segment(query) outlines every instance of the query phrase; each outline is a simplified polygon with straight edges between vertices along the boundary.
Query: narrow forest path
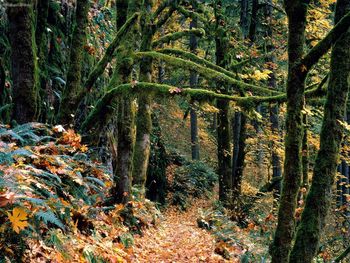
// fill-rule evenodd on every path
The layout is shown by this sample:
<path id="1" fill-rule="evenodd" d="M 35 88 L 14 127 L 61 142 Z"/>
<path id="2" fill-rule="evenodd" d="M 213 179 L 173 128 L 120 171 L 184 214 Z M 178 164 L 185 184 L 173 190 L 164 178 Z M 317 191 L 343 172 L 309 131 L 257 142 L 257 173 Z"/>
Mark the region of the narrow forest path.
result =
<path id="1" fill-rule="evenodd" d="M 215 238 L 208 231 L 201 229 L 197 226 L 196 220 L 198 216 L 198 209 L 208 207 L 210 201 L 200 200 L 195 200 L 195 204 L 186 211 L 180 211 L 174 207 L 168 208 L 163 214 L 163 219 L 157 227 L 145 230 L 144 236 L 135 238 L 134 253 L 134 258 L 132 262 L 156 262 L 158 263 L 177 262 L 229 262 L 218 255 L 214 253 L 215 247 Z"/>

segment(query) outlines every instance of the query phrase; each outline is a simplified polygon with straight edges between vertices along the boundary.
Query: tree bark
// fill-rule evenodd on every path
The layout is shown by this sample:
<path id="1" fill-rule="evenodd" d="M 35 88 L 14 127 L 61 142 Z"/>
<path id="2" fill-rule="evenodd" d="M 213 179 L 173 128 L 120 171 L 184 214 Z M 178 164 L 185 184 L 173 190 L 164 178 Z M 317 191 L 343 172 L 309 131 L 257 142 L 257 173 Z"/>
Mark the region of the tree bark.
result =
<path id="1" fill-rule="evenodd" d="M 343 135 L 343 128 L 339 121 L 343 119 L 347 100 L 350 82 L 350 30 L 343 34 L 333 47 L 331 55 L 331 67 L 323 120 L 320 138 L 320 148 L 317 155 L 313 174 L 313 178 L 310 190 L 306 200 L 305 206 L 297 233 L 295 244 L 291 253 L 290 262 L 300 262 L 307 263 L 312 261 L 318 250 L 320 236 L 325 224 L 326 215 L 330 207 L 331 199 L 331 190 L 336 173 L 340 146 Z M 335 19 L 337 23 L 346 13 L 350 11 L 350 0 L 338 0 L 336 8 Z"/>
<path id="2" fill-rule="evenodd" d="M 117 148 L 117 159 L 116 166 L 117 168 L 114 172 L 114 185 L 112 191 L 115 203 L 127 203 L 131 198 L 131 190 L 133 170 L 133 161 L 135 141 L 135 107 L 132 94 L 122 96 L 119 100 L 117 127 L 118 131 Z M 136 70 L 128 57 L 119 57 L 120 64 L 118 65 L 110 84 L 112 86 L 119 83 L 129 83 L 136 82 L 136 78 L 133 74 Z M 131 30 L 123 42 L 127 43 L 131 52 L 134 52 L 140 49 L 140 34 L 141 30 L 139 21 L 134 24 Z M 130 0 L 128 7 L 128 17 L 132 16 L 135 12 L 139 12 L 142 7 L 142 0 Z M 113 83 L 114 79 L 117 83 Z"/>
<path id="3" fill-rule="evenodd" d="M 84 48 L 87 43 L 87 36 L 86 31 L 88 24 L 88 19 L 87 17 L 90 4 L 88 0 L 77 0 L 76 15 L 76 19 L 74 28 L 73 33 L 72 42 L 70 50 L 70 62 L 67 75 L 66 87 L 65 88 L 62 95 L 62 100 L 61 104 L 58 118 L 58 122 L 64 124 L 69 124 L 73 123 L 74 119 L 74 115 L 77 109 L 80 102 L 80 95 L 83 89 L 82 84 L 82 71 L 84 52 Z"/>
<path id="4" fill-rule="evenodd" d="M 231 190 L 232 183 L 231 150 L 230 144 L 231 140 L 230 136 L 229 113 L 229 103 L 228 101 L 217 99 L 217 107 L 219 110 L 217 117 L 217 123 L 218 121 L 217 130 L 218 152 L 218 164 L 219 186 L 219 200 L 223 202 L 227 206 L 229 202 L 229 198 Z M 216 64 L 222 67 L 226 66 L 227 61 L 225 61 L 225 54 L 227 50 L 227 43 L 226 43 L 223 35 L 218 33 L 225 30 L 219 30 L 224 23 L 221 9 L 222 5 L 221 1 L 218 1 L 215 12 L 217 23 L 217 35 L 215 40 L 216 42 Z M 227 88 L 222 88 L 223 83 L 219 83 L 220 86 L 218 88 L 222 90 L 223 94 L 227 92 Z"/>
<path id="5" fill-rule="evenodd" d="M 199 151 L 198 127 L 198 122 L 197 113 L 195 109 L 191 106 L 190 111 L 190 118 L 191 144 L 191 148 L 192 160 L 200 160 Z M 197 53 L 198 43 L 197 37 L 193 34 L 191 34 L 190 37 L 190 48 L 191 52 L 195 54 Z M 198 84 L 198 75 L 195 71 L 191 71 L 190 74 L 190 87 L 195 89 Z M 197 28 L 197 19 L 192 19 L 190 23 L 190 29 Z"/>
<path id="6" fill-rule="evenodd" d="M 232 171 L 232 204 L 234 205 L 233 209 L 238 209 L 237 200 L 241 194 L 241 185 L 243 176 L 245 156 L 246 124 L 246 115 L 242 112 L 236 112 L 235 115 L 234 128 L 233 126 L 234 132 L 234 147 Z"/>
<path id="7" fill-rule="evenodd" d="M 139 186 L 142 199 L 145 195 L 145 186 L 147 178 L 147 172 L 150 154 L 150 143 L 152 128 L 151 107 L 152 97 L 148 94 L 140 94 L 138 97 L 138 104 L 139 104 L 136 123 L 137 127 L 135 146 L 134 159 L 133 184 Z M 146 0 L 143 5 L 143 13 L 141 16 L 141 30 L 142 34 L 141 47 L 141 51 L 147 51 L 151 50 L 151 45 L 153 37 L 151 15 L 152 5 L 152 1 Z M 140 81 L 152 82 L 153 61 L 152 58 L 143 58 L 140 63 Z"/>
<path id="8" fill-rule="evenodd" d="M 295 212 L 298 194 L 301 182 L 302 174 L 301 148 L 303 135 L 302 113 L 304 98 L 306 71 L 299 63 L 303 56 L 303 51 L 305 40 L 306 17 L 309 0 L 303 0 L 293 1 L 291 0 L 285 0 L 285 7 L 288 18 L 288 27 L 289 31 L 288 38 L 288 53 L 289 57 L 287 91 L 287 106 L 286 129 L 285 152 L 284 175 L 282 185 L 282 190 L 278 215 L 278 224 L 275 232 L 275 236 L 270 250 L 272 258 L 272 263 L 289 262 L 289 257 L 295 230 Z"/>
<path id="9" fill-rule="evenodd" d="M 33 7 L 34 1 L 30 0 L 8 0 L 7 14 L 9 23 L 9 40 L 12 48 L 11 59 L 11 72 L 13 83 L 13 107 L 12 118 L 16 120 L 20 124 L 36 120 L 39 114 L 38 71 L 36 57 L 36 50 Z"/>

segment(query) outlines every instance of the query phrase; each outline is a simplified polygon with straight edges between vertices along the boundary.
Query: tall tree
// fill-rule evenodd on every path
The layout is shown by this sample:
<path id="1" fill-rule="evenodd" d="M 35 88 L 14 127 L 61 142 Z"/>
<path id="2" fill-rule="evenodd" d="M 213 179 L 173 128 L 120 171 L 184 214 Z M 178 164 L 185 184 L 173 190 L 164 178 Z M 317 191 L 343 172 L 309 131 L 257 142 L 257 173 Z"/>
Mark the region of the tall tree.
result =
<path id="1" fill-rule="evenodd" d="M 336 173 L 340 146 L 343 135 L 343 127 L 339 121 L 343 119 L 350 85 L 350 32 L 348 29 L 334 45 L 331 55 L 331 67 L 326 102 L 324 108 L 324 115 L 320 138 L 320 146 L 315 163 L 312 182 L 310 190 L 306 200 L 305 206 L 297 233 L 295 244 L 291 253 L 290 262 L 300 262 L 307 263 L 312 261 L 317 252 L 321 233 L 325 225 L 326 216 L 331 203 L 331 191 Z M 335 23 L 339 22 L 344 15 L 350 11 L 350 0 L 338 0 L 335 15 Z"/>
<path id="2" fill-rule="evenodd" d="M 309 4 L 309 0 L 285 0 L 284 3 L 288 19 L 288 27 L 289 31 L 288 38 L 288 63 L 287 98 L 286 133 L 285 144 L 285 154 L 284 173 L 280 203 L 278 214 L 278 222 L 273 243 L 271 247 L 272 263 L 289 262 L 289 255 L 295 230 L 295 218 L 294 216 L 297 202 L 297 198 L 301 181 L 302 168 L 301 149 L 303 134 L 303 130 L 302 113 L 304 98 L 306 71 L 300 62 L 304 54 L 305 35 L 307 8 Z"/>
<path id="3" fill-rule="evenodd" d="M 117 134 L 117 156 L 116 169 L 114 172 L 114 185 L 112 190 L 114 201 L 118 203 L 127 203 L 131 198 L 131 190 L 133 170 L 133 161 L 135 141 L 135 111 L 134 96 L 130 94 L 122 96 L 118 99 Z M 141 30 L 140 25 L 140 19 L 138 19 L 124 39 L 122 43 L 123 47 L 126 51 L 118 56 L 117 60 L 119 61 L 110 84 L 111 89 L 112 88 L 119 84 L 126 83 L 136 83 L 138 76 L 137 71 L 132 61 L 128 55 L 132 52 L 140 50 L 140 34 Z M 143 0 L 130 0 L 128 6 L 128 17 L 131 17 L 135 13 L 140 11 L 143 5 Z"/>
<path id="4" fill-rule="evenodd" d="M 65 124 L 72 123 L 74 119 L 74 115 L 77 109 L 81 99 L 80 95 L 83 88 L 82 85 L 82 73 L 83 57 L 84 48 L 87 42 L 87 36 L 86 32 L 88 24 L 88 19 L 87 17 L 90 4 L 89 0 L 77 0 L 75 20 L 70 51 L 70 58 L 68 71 L 67 76 L 66 86 L 63 92 L 62 96 L 62 100 L 59 112 L 58 121 Z"/>
<path id="5" fill-rule="evenodd" d="M 231 143 L 229 117 L 229 101 L 219 99 L 217 102 L 217 108 L 219 109 L 218 118 L 217 134 L 218 148 L 218 164 L 219 186 L 219 199 L 225 203 L 228 204 L 232 184 L 231 149 L 230 141 Z M 228 46 L 226 34 L 227 33 L 224 28 L 225 23 L 223 15 L 222 5 L 222 1 L 217 1 L 217 4 L 215 8 L 216 24 L 216 35 L 215 39 L 216 45 L 216 64 L 224 68 L 226 67 L 228 62 L 225 56 L 228 51 Z M 227 84 L 219 83 L 219 88 L 223 93 L 227 93 Z"/>
<path id="6" fill-rule="evenodd" d="M 38 71 L 36 57 L 36 49 L 34 25 L 35 25 L 33 9 L 34 1 L 32 0 L 9 0 L 7 7 L 7 14 L 9 22 L 9 39 L 12 50 L 11 57 L 11 71 L 13 83 L 13 118 L 19 123 L 24 123 L 34 121 L 36 120 L 39 114 L 38 74 Z"/>
<path id="7" fill-rule="evenodd" d="M 190 111 L 190 120 L 191 140 L 191 147 L 192 159 L 195 160 L 199 160 L 200 156 L 199 155 L 199 148 L 198 127 L 198 118 L 197 113 L 194 107 L 191 106 Z M 196 35 L 192 33 L 191 35 L 190 33 L 190 49 L 192 53 L 197 54 L 198 42 Z M 198 82 L 198 75 L 195 71 L 191 71 L 190 74 L 190 87 L 194 88 L 197 86 Z M 190 23 L 190 29 L 197 28 L 198 24 L 197 18 L 193 18 Z M 195 1 L 193 1 L 194 3 L 195 5 Z M 196 6 L 193 7 L 196 8 Z"/>
<path id="8" fill-rule="evenodd" d="M 151 107 L 152 97 L 148 94 L 140 94 L 138 97 L 138 107 L 136 123 L 137 128 L 136 135 L 134 158 L 133 162 L 134 166 L 133 177 L 133 184 L 141 188 L 142 198 L 145 194 L 145 185 L 147 178 L 147 171 L 150 153 L 150 140 L 152 128 Z M 142 13 L 140 22 L 141 24 L 141 33 L 142 31 L 140 51 L 150 51 L 152 46 L 152 41 L 154 33 L 153 25 L 153 21 L 151 21 L 151 16 L 153 4 L 151 0 L 145 0 L 142 7 Z M 143 58 L 140 62 L 140 81 L 145 82 L 152 82 L 153 61 L 152 58 Z"/>

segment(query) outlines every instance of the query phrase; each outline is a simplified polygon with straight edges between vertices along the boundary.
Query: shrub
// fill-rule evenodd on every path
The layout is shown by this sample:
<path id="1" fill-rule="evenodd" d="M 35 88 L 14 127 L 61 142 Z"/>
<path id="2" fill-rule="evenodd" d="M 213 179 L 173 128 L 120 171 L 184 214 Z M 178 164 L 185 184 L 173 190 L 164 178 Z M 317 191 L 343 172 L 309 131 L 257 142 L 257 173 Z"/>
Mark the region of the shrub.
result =
<path id="1" fill-rule="evenodd" d="M 173 193 L 173 204 L 178 205 L 183 209 L 186 209 L 189 204 L 189 197 L 199 197 L 204 196 L 208 197 L 217 181 L 218 176 L 213 170 L 204 163 L 199 161 L 194 161 L 182 166 L 177 168 L 175 172 L 174 178 L 171 189 Z"/>

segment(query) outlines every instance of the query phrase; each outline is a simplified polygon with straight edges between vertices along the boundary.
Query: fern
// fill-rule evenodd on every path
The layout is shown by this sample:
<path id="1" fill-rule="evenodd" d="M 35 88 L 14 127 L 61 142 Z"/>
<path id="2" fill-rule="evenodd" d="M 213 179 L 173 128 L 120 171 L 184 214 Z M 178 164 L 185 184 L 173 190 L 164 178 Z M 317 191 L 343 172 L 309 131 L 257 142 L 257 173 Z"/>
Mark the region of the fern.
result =
<path id="1" fill-rule="evenodd" d="M 38 219 L 43 221 L 46 225 L 49 223 L 53 224 L 57 226 L 63 230 L 67 229 L 66 228 L 63 224 L 56 216 L 52 211 L 44 211 L 42 210 L 38 212 L 35 215 Z"/>

